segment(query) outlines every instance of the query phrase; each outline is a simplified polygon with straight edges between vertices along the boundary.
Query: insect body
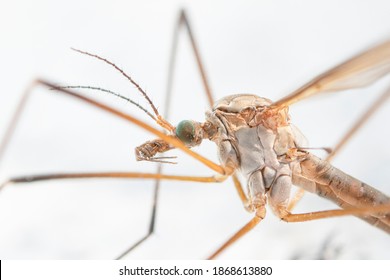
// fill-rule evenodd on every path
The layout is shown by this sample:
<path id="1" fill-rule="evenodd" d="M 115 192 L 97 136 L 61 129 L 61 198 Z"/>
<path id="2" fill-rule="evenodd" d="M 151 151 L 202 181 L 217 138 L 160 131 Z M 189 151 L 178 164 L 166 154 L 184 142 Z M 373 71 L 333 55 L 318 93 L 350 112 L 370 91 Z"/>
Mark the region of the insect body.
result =
<path id="1" fill-rule="evenodd" d="M 266 193 L 269 200 L 270 206 L 277 215 L 282 217 L 288 204 L 291 185 L 292 166 L 296 160 L 289 161 L 286 157 L 287 153 L 295 149 L 298 154 L 297 147 L 304 147 L 304 143 L 298 143 L 296 139 L 303 139 L 297 129 L 293 129 L 290 125 L 286 107 L 276 111 L 268 107 L 272 104 L 269 100 L 253 95 L 231 95 L 217 102 L 212 112 L 208 114 L 208 120 L 218 127 L 218 136 L 213 137 L 213 141 L 217 144 L 221 163 L 226 166 L 231 166 L 241 172 L 247 181 L 247 209 L 255 212 L 258 217 L 265 218 Z"/>
<path id="2" fill-rule="evenodd" d="M 121 178 L 158 179 L 198 182 L 221 182 L 231 176 L 241 199 L 246 209 L 256 215 L 210 257 L 213 258 L 258 224 L 265 217 L 265 206 L 268 202 L 275 215 L 288 222 L 298 222 L 344 215 L 354 215 L 390 233 L 390 200 L 386 195 L 333 167 L 325 160 L 321 160 L 308 152 L 304 137 L 290 122 L 288 114 L 288 106 L 305 98 L 321 92 L 331 92 L 362 87 L 370 84 L 390 73 L 390 40 L 356 56 L 322 74 L 284 98 L 274 103 L 267 99 L 248 94 L 230 95 L 216 102 L 211 110 L 207 112 L 205 122 L 189 121 L 182 121 L 175 127 L 162 117 L 144 90 L 129 76 L 113 63 L 101 57 L 87 52 L 76 50 L 81 53 L 101 60 L 115 68 L 141 92 L 153 109 L 154 115 L 143 109 L 164 131 L 163 132 L 132 116 L 73 91 L 74 87 L 58 87 L 54 83 L 41 79 L 34 81 L 17 108 L 0 147 L 0 158 L 11 137 L 32 88 L 38 85 L 44 86 L 109 113 L 144 129 L 155 135 L 158 139 L 147 142 L 136 149 L 136 159 L 160 162 L 169 162 L 170 157 L 160 157 L 155 155 L 176 148 L 180 149 L 217 173 L 211 176 L 193 176 L 169 175 L 162 173 L 160 167 L 156 173 L 128 172 L 100 172 L 43 174 L 13 177 L 0 184 L 0 190 L 9 185 L 54 179 Z M 296 199 L 290 200 L 290 191 L 292 183 L 333 201 L 344 209 L 295 214 L 290 213 Z M 217 144 L 220 165 L 189 149 L 200 144 L 205 138 Z M 181 12 L 178 26 L 186 25 L 198 63 L 204 84 L 208 85 L 204 73 L 185 13 Z M 121 258 L 149 237 L 154 228 L 155 206 L 154 202 L 150 232 L 122 254 Z M 244 191 L 235 173 L 240 171 L 246 180 L 246 191 Z M 96 87 L 76 86 L 76 88 L 97 89 L 113 93 Z M 210 105 L 213 100 L 211 93 L 206 89 Z M 389 97 L 390 89 L 383 96 L 383 100 Z"/>
<path id="3" fill-rule="evenodd" d="M 183 121 L 176 127 L 176 136 L 189 147 L 200 145 L 203 139 L 207 138 L 216 143 L 221 164 L 232 173 L 239 171 L 247 181 L 246 198 L 243 202 L 246 209 L 251 212 L 255 212 L 256 217 L 262 220 L 265 216 L 265 206 L 268 202 L 274 213 L 279 217 L 288 221 L 290 214 L 288 210 L 291 188 L 293 183 L 307 190 L 331 200 L 344 208 L 362 207 L 390 203 L 390 198 L 373 188 L 333 167 L 327 162 L 316 157 L 305 150 L 307 144 L 304 136 L 290 121 L 288 113 L 288 107 L 274 108 L 270 100 L 249 94 L 236 94 L 224 98 L 216 102 L 212 110 L 206 112 L 206 122 Z M 370 223 L 390 233 L 390 215 L 386 214 L 359 216 Z M 166 142 L 163 146 L 160 139 L 147 142 L 135 150 L 137 151 L 151 145 L 170 147 Z M 153 158 L 152 153 L 148 156 Z"/>
<path id="4" fill-rule="evenodd" d="M 294 161 L 288 162 L 285 156 L 289 151 L 296 150 L 299 146 L 303 147 L 304 143 L 296 143 L 294 134 L 300 133 L 296 130 L 291 128 L 286 108 L 279 110 L 273 110 L 268 107 L 272 104 L 269 100 L 252 95 L 232 95 L 219 100 L 215 105 L 212 112 L 207 112 L 207 121 L 217 127 L 217 133 L 211 139 L 217 144 L 220 161 L 224 165 L 241 172 L 247 181 L 247 196 L 248 200 L 245 205 L 248 210 L 256 212 L 257 216 L 261 218 L 265 217 L 266 193 L 268 197 L 271 207 L 278 216 L 283 216 L 283 212 L 287 207 L 291 185 L 291 165 Z"/>

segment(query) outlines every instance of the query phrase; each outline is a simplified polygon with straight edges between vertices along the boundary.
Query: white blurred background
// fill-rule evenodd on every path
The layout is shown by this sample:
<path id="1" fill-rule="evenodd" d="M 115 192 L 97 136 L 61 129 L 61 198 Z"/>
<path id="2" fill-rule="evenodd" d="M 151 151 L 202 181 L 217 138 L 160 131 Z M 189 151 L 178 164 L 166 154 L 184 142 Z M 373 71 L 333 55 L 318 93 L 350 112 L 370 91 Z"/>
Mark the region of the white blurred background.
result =
<path id="1" fill-rule="evenodd" d="M 118 1 L 36 1 L 3 2 L 0 14 L 0 80 L 0 135 L 4 135 L 5 128 L 25 88 L 34 78 L 41 77 L 60 85 L 83 85 L 98 86 L 113 90 L 146 104 L 138 92 L 120 74 L 104 63 L 71 51 L 72 47 L 98 54 L 116 63 L 144 87 L 159 109 L 163 108 L 171 37 L 180 8 L 186 8 L 209 76 L 212 89 L 217 98 L 234 93 L 253 93 L 275 100 L 287 94 L 320 73 L 361 51 L 390 37 L 390 2 L 385 0 L 311 1 Z M 74 181 L 58 181 L 10 186 L 0 193 L 0 259 L 113 259 L 147 232 L 151 208 L 153 182 L 136 180 L 78 180 Z M 0 165 L 1 182 L 11 176 L 53 172 L 124 171 L 155 172 L 155 163 L 135 161 L 133 149 L 154 136 L 96 109 L 39 86 L 35 90 L 22 120 Z M 138 259 L 204 259 L 253 216 L 244 210 L 231 182 L 220 184 L 163 182 L 157 215 L 156 234 L 127 257 Z M 220 258 L 233 259 L 280 259 L 303 258 L 390 259 L 390 239 L 388 235 L 356 218 L 348 217 L 295 224 L 283 223 L 269 211 L 265 220 L 254 230 L 224 253 Z M 333 146 L 341 136 L 390 82 L 389 77 L 367 89 L 314 97 L 292 106 L 290 110 L 293 121 L 307 137 L 312 147 Z M 390 195 L 389 105 L 387 103 L 356 136 L 333 162 L 337 167 Z M 186 34 L 182 33 L 179 49 L 170 122 L 175 124 L 184 119 L 203 120 L 207 103 Z M 179 151 L 172 151 L 179 157 L 177 165 L 165 166 L 165 173 L 174 174 L 209 175 L 214 173 Z M 94 92 L 85 93 L 150 123 L 150 119 L 136 108 L 114 97 Z M 301 212 L 336 208 L 333 204 L 308 194 L 295 211 Z M 213 143 L 204 143 L 197 151 L 216 161 L 216 151 Z"/>

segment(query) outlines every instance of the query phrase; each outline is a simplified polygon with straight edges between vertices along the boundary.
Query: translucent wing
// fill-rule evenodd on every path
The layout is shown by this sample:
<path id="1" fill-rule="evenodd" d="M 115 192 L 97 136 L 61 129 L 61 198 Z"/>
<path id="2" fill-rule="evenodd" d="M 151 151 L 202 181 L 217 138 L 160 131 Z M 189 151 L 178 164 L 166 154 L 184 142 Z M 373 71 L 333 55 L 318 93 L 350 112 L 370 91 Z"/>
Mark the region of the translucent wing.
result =
<path id="1" fill-rule="evenodd" d="M 289 95 L 272 104 L 272 106 L 278 107 L 281 106 L 288 106 L 304 98 L 323 92 L 332 92 L 362 87 L 366 86 L 374 82 L 390 72 L 390 41 L 385 42 L 362 53 L 331 69 L 319 76 L 309 82 Z"/>

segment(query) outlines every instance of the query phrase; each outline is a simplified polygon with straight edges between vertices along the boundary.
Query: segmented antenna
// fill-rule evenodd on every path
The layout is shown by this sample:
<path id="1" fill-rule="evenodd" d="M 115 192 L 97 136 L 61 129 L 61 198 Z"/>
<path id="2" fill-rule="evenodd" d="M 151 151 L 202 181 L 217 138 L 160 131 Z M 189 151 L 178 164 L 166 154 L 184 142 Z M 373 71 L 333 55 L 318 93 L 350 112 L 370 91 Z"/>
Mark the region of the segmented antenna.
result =
<path id="1" fill-rule="evenodd" d="M 157 122 L 158 121 L 154 115 L 153 115 L 146 109 L 138 103 L 122 95 L 117 93 L 110 90 L 105 89 L 100 87 L 88 86 L 59 86 L 51 89 L 88 89 L 93 90 L 100 91 L 111 94 L 122 99 L 127 101 L 134 105 L 143 111 L 155 121 Z"/>
<path id="2" fill-rule="evenodd" d="M 118 71 L 134 85 L 137 89 L 144 97 L 147 101 L 153 110 L 157 118 L 156 122 L 161 126 L 166 129 L 172 132 L 174 131 L 174 127 L 160 115 L 157 109 L 154 105 L 153 103 L 144 90 L 128 75 L 120 68 L 117 66 L 112 62 L 106 59 L 95 54 L 92 54 L 88 52 L 73 48 L 70 48 L 74 51 L 93 57 L 102 61 L 110 65 L 116 69 Z"/>

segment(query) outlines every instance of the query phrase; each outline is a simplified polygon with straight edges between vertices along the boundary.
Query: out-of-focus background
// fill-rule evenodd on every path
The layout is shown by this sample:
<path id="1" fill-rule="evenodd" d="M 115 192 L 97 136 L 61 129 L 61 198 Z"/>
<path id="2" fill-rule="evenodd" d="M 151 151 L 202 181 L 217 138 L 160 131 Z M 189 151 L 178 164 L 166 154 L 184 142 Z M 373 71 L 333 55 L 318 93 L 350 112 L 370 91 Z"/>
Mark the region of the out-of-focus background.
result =
<path id="1" fill-rule="evenodd" d="M 232 93 L 253 93 L 277 100 L 317 75 L 357 53 L 390 37 L 390 4 L 387 0 L 332 1 L 270 1 L 68 1 L 58 2 L 37 0 L 4 2 L 0 14 L 0 78 L 0 135 L 4 135 L 5 128 L 24 90 L 34 78 L 41 77 L 60 85 L 83 85 L 98 86 L 113 90 L 146 104 L 134 87 L 107 64 L 69 50 L 73 47 L 98 54 L 116 63 L 144 87 L 156 105 L 163 109 L 171 37 L 180 9 L 185 8 L 188 13 L 215 96 L 219 98 Z M 112 259 L 146 233 L 151 210 L 153 181 L 129 180 L 75 180 L 27 184 L 7 187 L 0 194 L 0 259 Z M 1 182 L 11 176 L 52 172 L 125 171 L 155 172 L 155 163 L 135 161 L 133 149 L 154 136 L 105 113 L 40 86 L 35 89 L 22 120 L 0 165 Z M 127 257 L 136 259 L 204 259 L 253 216 L 244 210 L 231 182 L 220 184 L 163 182 L 157 217 L 156 234 Z M 353 216 L 296 224 L 283 223 L 269 211 L 266 219 L 255 229 L 223 254 L 222 259 L 280 259 L 303 258 L 390 259 L 390 237 Z M 308 138 L 311 147 L 333 146 L 341 136 L 390 82 L 388 77 L 370 88 L 314 97 L 290 107 L 292 120 Z M 382 108 L 338 156 L 334 162 L 337 167 L 389 194 L 390 171 L 388 138 L 389 103 Z M 205 111 L 208 107 L 187 35 L 183 32 L 178 50 L 178 60 L 170 121 L 175 124 L 183 119 L 203 120 Z M 178 165 L 165 165 L 165 173 L 174 174 L 208 175 L 214 173 L 179 151 L 172 151 L 178 158 Z M 151 123 L 149 118 L 133 106 L 106 94 L 83 91 L 88 95 Z M 336 208 L 333 204 L 308 194 L 295 211 L 301 212 Z M 217 161 L 214 143 L 205 143 L 195 151 Z"/>

